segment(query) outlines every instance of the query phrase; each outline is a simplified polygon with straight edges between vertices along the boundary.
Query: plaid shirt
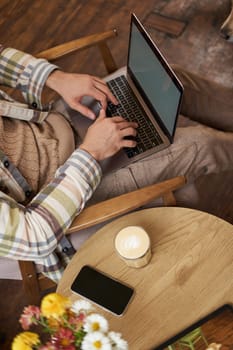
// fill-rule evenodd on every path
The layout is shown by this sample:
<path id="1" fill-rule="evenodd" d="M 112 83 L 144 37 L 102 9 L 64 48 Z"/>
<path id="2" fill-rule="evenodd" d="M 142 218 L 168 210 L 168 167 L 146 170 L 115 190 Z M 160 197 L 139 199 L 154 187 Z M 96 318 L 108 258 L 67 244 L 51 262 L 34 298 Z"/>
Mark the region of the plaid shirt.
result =
<path id="1" fill-rule="evenodd" d="M 66 265 L 74 252 L 73 248 L 64 234 L 74 218 L 81 211 L 100 181 L 101 175 L 101 170 L 99 165 L 87 152 L 77 149 L 73 153 L 63 166 L 58 169 L 53 180 L 39 193 L 32 200 L 26 207 L 21 204 L 31 192 L 29 186 L 19 171 L 0 149 L 0 256 L 12 258 L 18 260 L 32 260 L 38 265 L 39 269 L 55 282 L 59 280 Z M 49 112 L 50 106 L 42 106 L 41 99 L 42 90 L 49 74 L 57 67 L 42 59 L 37 59 L 32 56 L 11 48 L 4 48 L 0 45 L 0 84 L 20 89 L 27 104 L 18 103 L 0 89 L 0 115 L 23 120 L 40 123 L 46 118 Z"/>

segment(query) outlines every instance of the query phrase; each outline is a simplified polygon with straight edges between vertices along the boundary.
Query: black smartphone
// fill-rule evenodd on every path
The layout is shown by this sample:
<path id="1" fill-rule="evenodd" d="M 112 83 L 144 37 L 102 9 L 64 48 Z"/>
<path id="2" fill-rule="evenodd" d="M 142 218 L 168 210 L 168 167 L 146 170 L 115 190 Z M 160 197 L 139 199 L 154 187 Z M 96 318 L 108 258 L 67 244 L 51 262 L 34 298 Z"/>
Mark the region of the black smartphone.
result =
<path id="1" fill-rule="evenodd" d="M 134 292 L 133 288 L 121 282 L 90 266 L 86 265 L 81 268 L 81 269 L 71 286 L 71 290 L 76 293 L 88 299 L 96 304 L 113 313 L 119 316 L 123 314 L 132 297 Z"/>

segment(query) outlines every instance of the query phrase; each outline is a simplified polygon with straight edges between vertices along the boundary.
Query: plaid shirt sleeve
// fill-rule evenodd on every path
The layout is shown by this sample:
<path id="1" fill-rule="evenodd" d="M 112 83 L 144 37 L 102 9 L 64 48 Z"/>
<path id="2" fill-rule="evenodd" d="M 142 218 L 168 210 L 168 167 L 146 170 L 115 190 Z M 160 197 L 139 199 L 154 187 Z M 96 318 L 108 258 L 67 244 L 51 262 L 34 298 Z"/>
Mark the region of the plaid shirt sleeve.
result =
<path id="1" fill-rule="evenodd" d="M 16 106 L 11 98 L 6 98 L 6 94 L 2 95 L 6 101 L 1 101 L 3 111 L 6 113 L 2 113 L 11 116 L 17 118 L 20 114 L 22 119 L 31 120 L 40 122 L 47 116 L 46 112 L 39 113 L 38 111 L 48 110 L 48 106 L 43 106 L 41 100 L 42 91 L 49 74 L 54 70 L 58 68 L 56 65 L 50 64 L 46 59 L 38 59 L 21 51 L 11 48 L 5 48 L 0 45 L 0 84 L 3 85 L 18 89 L 20 90 L 28 106 L 20 105 Z M 14 108 L 18 110 L 14 114 Z"/>
<path id="2" fill-rule="evenodd" d="M 26 208 L 17 203 L 11 198 L 2 193 L 0 196 L 0 256 L 23 260 L 32 260 L 44 266 L 45 266 L 47 275 L 57 282 L 61 274 L 61 266 L 56 251 L 60 249 L 59 244 L 64 238 L 64 234 L 74 218 L 83 208 L 86 202 L 90 197 L 100 181 L 101 175 L 101 169 L 97 162 L 85 151 L 77 149 L 73 153 L 63 166 L 59 168 L 53 181 L 44 188 L 31 202 Z"/>

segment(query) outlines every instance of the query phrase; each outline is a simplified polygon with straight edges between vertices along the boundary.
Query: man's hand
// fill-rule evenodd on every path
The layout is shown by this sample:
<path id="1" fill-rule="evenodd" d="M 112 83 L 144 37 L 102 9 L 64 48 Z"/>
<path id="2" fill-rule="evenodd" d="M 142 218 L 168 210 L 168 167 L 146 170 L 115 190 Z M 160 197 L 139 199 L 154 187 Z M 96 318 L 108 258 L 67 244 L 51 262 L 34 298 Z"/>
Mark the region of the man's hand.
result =
<path id="1" fill-rule="evenodd" d="M 90 96 L 99 101 L 105 110 L 107 106 L 107 101 L 111 101 L 114 105 L 118 103 L 116 99 L 110 91 L 105 82 L 98 77 L 92 76 L 85 74 L 80 74 L 68 73 L 58 70 L 54 70 L 50 75 L 47 80 L 46 85 L 50 88 L 57 92 L 68 104 L 71 108 L 76 110 L 83 114 L 91 119 L 95 119 L 96 117 L 94 113 L 87 107 L 80 103 L 83 96 Z"/>
<path id="2" fill-rule="evenodd" d="M 137 123 L 133 122 L 129 122 L 120 116 L 116 116 L 111 118 L 107 118 L 104 110 L 101 109 L 99 116 L 95 122 L 90 126 L 83 142 L 80 146 L 80 149 L 86 150 L 89 153 L 98 161 L 102 160 L 111 156 L 118 152 L 121 148 L 126 147 L 136 147 L 136 141 L 132 140 L 125 139 L 126 136 L 136 136 L 136 128 L 138 127 Z"/>

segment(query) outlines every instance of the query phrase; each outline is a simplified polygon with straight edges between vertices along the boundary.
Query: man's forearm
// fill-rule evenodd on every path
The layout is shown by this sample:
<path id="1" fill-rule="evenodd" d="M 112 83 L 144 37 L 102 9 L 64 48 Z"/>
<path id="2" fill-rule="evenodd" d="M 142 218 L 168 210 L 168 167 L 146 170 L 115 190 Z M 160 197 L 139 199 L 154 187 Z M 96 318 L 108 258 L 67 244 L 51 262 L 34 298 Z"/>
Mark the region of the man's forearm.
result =
<path id="1" fill-rule="evenodd" d="M 76 150 L 64 165 L 59 168 L 54 180 L 39 193 L 25 209 L 13 201 L 4 201 L 4 197 L 1 198 L 0 211 L 0 256 L 5 256 L 17 259 L 31 259 L 35 261 L 49 255 L 56 247 L 57 243 L 61 238 L 70 225 L 73 219 L 83 208 L 86 202 L 90 197 L 98 184 L 101 176 L 101 172 L 100 168 L 93 158 L 89 156 L 86 152 L 80 150 Z"/>

